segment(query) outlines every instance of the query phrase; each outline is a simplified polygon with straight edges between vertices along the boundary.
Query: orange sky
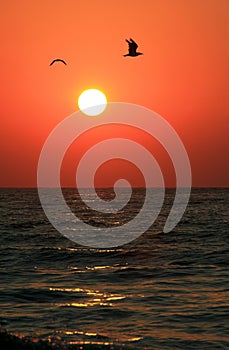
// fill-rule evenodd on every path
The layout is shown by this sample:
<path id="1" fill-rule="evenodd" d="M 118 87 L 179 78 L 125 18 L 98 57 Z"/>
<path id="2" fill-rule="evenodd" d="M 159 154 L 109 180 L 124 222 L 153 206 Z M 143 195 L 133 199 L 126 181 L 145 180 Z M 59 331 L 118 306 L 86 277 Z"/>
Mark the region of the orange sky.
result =
<path id="1" fill-rule="evenodd" d="M 105 92 L 109 101 L 126 102 L 138 104 L 151 109 L 163 116 L 176 130 L 180 136 L 188 152 L 191 164 L 193 177 L 193 186 L 228 186 L 228 128 L 229 106 L 228 90 L 229 72 L 229 0 L 190 1 L 178 0 L 55 0 L 11 0 L 0 3 L 1 47 L 0 59 L 1 93 L 1 165 L 0 186 L 17 187 L 35 187 L 37 163 L 42 146 L 52 129 L 61 121 L 77 109 L 76 101 L 81 91 L 91 87 L 99 88 Z M 174 185 L 174 177 L 170 162 L 161 150 L 143 135 L 133 133 L 133 139 L 138 139 L 151 150 L 157 152 L 156 156 L 161 164 L 168 186 Z M 133 37 L 139 43 L 139 50 L 145 54 L 136 58 L 122 57 L 127 49 L 125 38 Z M 64 172 L 64 184 L 72 186 L 72 182 L 68 176 L 73 158 L 69 155 L 66 159 L 66 168 Z M 58 56 L 68 61 L 66 66 L 60 64 L 50 67 L 49 63 Z M 110 185 L 108 165 L 104 170 L 106 174 L 106 183 L 97 182 L 102 185 Z M 96 142 L 102 135 L 94 133 L 93 138 Z M 134 182 L 141 184 L 138 173 Z M 112 135 L 111 131 L 107 130 L 107 136 Z M 87 143 L 89 136 L 82 142 Z M 118 171 L 120 176 L 121 162 Z"/>

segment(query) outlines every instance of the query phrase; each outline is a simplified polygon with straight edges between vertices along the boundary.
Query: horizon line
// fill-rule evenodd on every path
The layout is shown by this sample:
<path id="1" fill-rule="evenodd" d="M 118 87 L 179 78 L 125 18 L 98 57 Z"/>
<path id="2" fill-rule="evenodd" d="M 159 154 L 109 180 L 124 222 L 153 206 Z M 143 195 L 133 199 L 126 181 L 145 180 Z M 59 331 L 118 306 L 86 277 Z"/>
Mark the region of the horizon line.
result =
<path id="1" fill-rule="evenodd" d="M 58 187 L 46 187 L 28 186 L 2 186 L 0 189 L 36 189 L 40 188 L 47 189 L 57 189 Z M 110 186 L 98 187 L 80 187 L 66 186 L 62 186 L 64 187 L 60 187 L 62 189 L 79 189 L 77 188 L 86 189 L 114 189 L 114 187 Z M 177 187 L 173 186 L 157 187 L 153 187 L 137 186 L 131 186 L 132 189 L 133 188 L 138 189 L 154 188 L 163 189 L 161 188 L 169 189 L 184 188 L 186 189 L 190 187 L 181 186 Z M 229 188 L 229 185 L 225 185 L 227 186 L 191 186 L 191 189 L 206 188 L 215 188 L 220 189 L 224 188 L 225 189 Z M 124 187 L 126 186 L 122 187 L 115 187 L 117 188 L 124 189 L 131 188 L 129 187 Z"/>

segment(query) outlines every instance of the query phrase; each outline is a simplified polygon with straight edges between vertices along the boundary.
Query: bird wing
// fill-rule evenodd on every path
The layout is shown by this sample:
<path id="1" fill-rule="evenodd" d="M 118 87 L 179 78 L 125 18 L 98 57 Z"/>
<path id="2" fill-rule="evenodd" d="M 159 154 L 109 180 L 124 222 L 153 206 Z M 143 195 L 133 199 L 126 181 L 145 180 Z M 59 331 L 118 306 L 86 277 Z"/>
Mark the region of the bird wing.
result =
<path id="1" fill-rule="evenodd" d="M 129 49 L 129 53 L 130 55 L 135 54 L 138 46 L 134 40 L 130 38 L 130 41 L 126 39 L 127 44 L 128 42 Z"/>
<path id="2" fill-rule="evenodd" d="M 136 42 L 131 38 L 130 37 L 131 44 L 134 49 L 135 47 L 135 51 L 138 47 L 138 46 Z"/>
<path id="3" fill-rule="evenodd" d="M 61 62 L 66 65 L 67 65 L 65 61 L 61 59 L 57 59 L 53 60 L 50 64 L 51 67 L 55 62 Z"/>

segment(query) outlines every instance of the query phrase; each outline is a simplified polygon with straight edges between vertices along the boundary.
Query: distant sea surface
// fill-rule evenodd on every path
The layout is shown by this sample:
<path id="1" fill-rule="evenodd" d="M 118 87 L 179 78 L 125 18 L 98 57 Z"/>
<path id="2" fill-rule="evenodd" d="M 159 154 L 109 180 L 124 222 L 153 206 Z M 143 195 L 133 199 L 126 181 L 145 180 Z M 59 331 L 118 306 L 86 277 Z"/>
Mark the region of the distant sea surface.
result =
<path id="1" fill-rule="evenodd" d="M 179 349 L 215 350 L 229 348 L 229 327 L 228 323 L 229 287 L 228 281 L 229 241 L 229 189 L 193 189 L 188 207 L 183 218 L 171 233 L 163 233 L 163 226 L 175 195 L 173 190 L 166 190 L 166 201 L 156 222 L 147 232 L 134 241 L 124 246 L 108 249 L 97 249 L 80 246 L 58 233 L 50 224 L 41 207 L 36 189 L 1 189 L 0 260 L 0 323 L 9 333 L 58 342 L 65 342 L 69 344 L 92 344 L 110 347 L 115 344 L 122 345 L 124 349 L 174 350 Z M 134 198 L 129 207 L 131 215 L 137 210 L 144 194 L 142 189 L 135 189 Z M 76 207 L 81 205 L 73 189 L 65 189 L 64 193 L 69 206 Z M 93 222 L 98 225 L 107 223 L 105 219 L 93 217 Z M 109 189 L 100 189 L 101 195 L 109 196 Z M 88 212 L 84 220 L 88 221 L 91 217 Z"/>

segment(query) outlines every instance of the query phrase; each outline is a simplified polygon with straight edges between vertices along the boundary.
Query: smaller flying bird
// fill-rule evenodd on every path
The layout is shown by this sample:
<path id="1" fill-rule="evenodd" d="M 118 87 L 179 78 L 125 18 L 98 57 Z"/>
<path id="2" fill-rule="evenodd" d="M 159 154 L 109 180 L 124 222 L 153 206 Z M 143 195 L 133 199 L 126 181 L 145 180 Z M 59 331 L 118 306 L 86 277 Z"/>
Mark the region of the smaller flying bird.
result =
<path id="1" fill-rule="evenodd" d="M 138 47 L 137 43 L 131 38 L 130 37 L 130 41 L 126 39 L 126 43 L 127 42 L 129 47 L 128 49 L 129 53 L 122 56 L 125 56 L 123 57 L 129 56 L 133 57 L 144 54 L 140 52 L 138 52 L 136 51 Z"/>
<path id="2" fill-rule="evenodd" d="M 61 62 L 66 65 L 67 65 L 65 61 L 61 59 L 57 59 L 53 60 L 50 64 L 51 67 L 55 62 Z"/>

